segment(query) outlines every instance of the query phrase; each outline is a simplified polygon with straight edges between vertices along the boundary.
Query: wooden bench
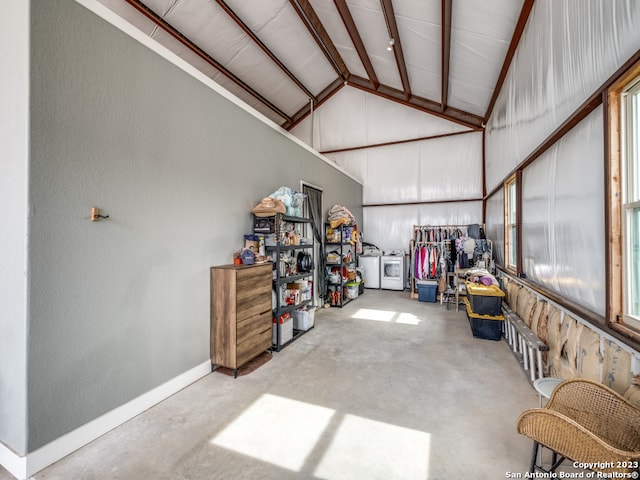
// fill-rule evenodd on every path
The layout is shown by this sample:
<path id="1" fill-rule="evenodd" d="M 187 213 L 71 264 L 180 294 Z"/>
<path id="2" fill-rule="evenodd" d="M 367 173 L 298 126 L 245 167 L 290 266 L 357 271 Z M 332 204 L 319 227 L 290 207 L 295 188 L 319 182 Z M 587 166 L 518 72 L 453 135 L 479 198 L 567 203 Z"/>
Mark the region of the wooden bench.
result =
<path id="1" fill-rule="evenodd" d="M 505 336 L 514 352 L 522 356 L 524 369 L 530 371 L 530 377 L 532 382 L 539 378 L 543 378 L 545 373 L 542 358 L 542 352 L 550 350 L 548 346 L 537 337 L 537 336 L 521 318 L 507 305 L 503 302 L 501 307 L 505 320 Z"/>

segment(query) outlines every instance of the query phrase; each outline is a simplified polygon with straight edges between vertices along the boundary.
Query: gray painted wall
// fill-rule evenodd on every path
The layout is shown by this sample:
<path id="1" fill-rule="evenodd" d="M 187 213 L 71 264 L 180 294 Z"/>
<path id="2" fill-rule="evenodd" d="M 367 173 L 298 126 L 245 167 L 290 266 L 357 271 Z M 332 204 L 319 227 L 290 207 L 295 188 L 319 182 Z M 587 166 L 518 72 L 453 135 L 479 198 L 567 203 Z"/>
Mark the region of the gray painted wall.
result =
<path id="1" fill-rule="evenodd" d="M 261 122 L 72 0 L 31 0 L 31 72 L 29 198 L 33 214 L 29 217 L 28 396 L 27 451 L 31 451 L 209 359 L 209 266 L 230 262 L 232 253 L 243 245 L 243 234 L 251 232 L 250 207 L 283 184 L 298 189 L 301 179 L 324 188 L 326 209 L 339 202 L 362 219 L 362 186 L 269 126 Z M 6 431 L 0 439 L 20 451 L 21 431 Z M 99 207 L 111 218 L 96 223 L 89 220 L 91 206 Z M 9 414 L 4 411 L 0 423 L 4 425 Z"/>

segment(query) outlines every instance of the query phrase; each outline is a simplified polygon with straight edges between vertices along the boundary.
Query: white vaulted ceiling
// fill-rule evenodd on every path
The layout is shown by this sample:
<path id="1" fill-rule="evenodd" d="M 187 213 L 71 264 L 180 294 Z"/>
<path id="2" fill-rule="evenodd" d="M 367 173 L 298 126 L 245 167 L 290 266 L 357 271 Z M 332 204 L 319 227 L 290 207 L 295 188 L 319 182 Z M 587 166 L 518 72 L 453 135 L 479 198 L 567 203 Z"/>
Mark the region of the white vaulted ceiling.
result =
<path id="1" fill-rule="evenodd" d="M 327 103 L 345 86 L 353 87 L 387 101 L 434 115 L 470 129 L 481 129 L 488 117 L 514 47 L 533 4 L 532 0 L 335 0 L 99 0 L 104 4 L 145 33 L 173 51 L 261 113 L 289 131 Z"/>

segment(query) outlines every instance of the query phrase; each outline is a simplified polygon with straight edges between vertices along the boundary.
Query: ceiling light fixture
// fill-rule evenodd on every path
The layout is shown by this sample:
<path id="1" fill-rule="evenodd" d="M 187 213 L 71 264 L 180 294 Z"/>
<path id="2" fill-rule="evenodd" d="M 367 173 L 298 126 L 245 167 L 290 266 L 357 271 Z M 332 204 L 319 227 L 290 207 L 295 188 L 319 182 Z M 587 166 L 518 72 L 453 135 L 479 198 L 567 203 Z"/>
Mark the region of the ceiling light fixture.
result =
<path id="1" fill-rule="evenodd" d="M 388 44 L 387 49 L 388 51 L 392 51 L 393 47 L 395 43 L 395 40 L 392 38 L 390 38 Z"/>

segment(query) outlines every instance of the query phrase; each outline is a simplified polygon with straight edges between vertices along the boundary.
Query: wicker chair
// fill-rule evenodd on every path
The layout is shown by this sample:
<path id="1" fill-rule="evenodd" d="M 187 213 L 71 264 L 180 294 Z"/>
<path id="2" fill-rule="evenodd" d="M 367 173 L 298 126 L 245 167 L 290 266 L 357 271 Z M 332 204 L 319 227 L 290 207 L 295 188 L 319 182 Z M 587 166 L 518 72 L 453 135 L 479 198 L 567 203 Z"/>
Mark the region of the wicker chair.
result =
<path id="1" fill-rule="evenodd" d="M 599 383 L 583 379 L 567 380 L 556 387 L 545 407 L 532 409 L 523 412 L 518 420 L 517 427 L 518 432 L 532 439 L 534 443 L 530 472 L 540 471 L 547 473 L 554 472 L 566 458 L 580 463 L 580 466 L 588 470 L 610 473 L 615 472 L 640 472 L 640 409 L 627 401 L 615 391 Z M 551 466 L 548 471 L 536 463 L 540 444 L 554 452 Z"/>

